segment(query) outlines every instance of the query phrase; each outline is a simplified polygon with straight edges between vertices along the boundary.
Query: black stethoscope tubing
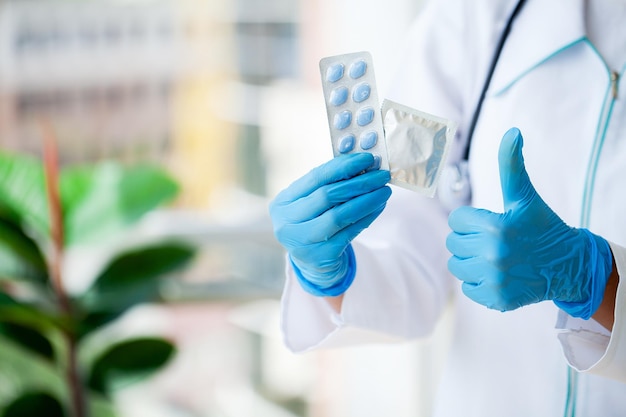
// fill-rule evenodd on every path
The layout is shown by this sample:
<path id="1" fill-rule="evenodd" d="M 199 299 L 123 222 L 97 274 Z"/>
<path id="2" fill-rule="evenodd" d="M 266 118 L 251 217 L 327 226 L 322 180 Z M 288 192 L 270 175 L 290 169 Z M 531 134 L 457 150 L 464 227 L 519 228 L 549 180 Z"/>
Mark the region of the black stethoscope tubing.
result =
<path id="1" fill-rule="evenodd" d="M 475 128 L 480 115 L 483 103 L 493 75 L 505 43 L 510 33 L 514 21 L 518 15 L 526 1 L 527 0 L 519 0 L 508 19 L 505 27 L 501 35 L 487 73 L 487 76 L 484 83 L 468 129 L 467 139 L 463 159 L 468 161 L 469 157 L 470 147 Z"/>

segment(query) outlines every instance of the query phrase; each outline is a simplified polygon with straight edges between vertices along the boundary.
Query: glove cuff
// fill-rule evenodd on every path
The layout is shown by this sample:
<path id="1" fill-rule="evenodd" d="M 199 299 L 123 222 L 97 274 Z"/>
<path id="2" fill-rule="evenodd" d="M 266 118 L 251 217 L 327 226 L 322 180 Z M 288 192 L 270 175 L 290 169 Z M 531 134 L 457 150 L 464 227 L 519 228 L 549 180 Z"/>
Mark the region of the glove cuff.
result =
<path id="1" fill-rule="evenodd" d="M 331 297 L 343 294 L 351 285 L 356 275 L 356 260 L 354 251 L 351 245 L 348 245 L 342 256 L 346 258 L 347 264 L 346 270 L 342 277 L 338 279 L 335 283 L 328 287 L 324 287 L 313 283 L 303 276 L 302 272 L 294 263 L 290 255 L 289 258 L 290 262 L 298 281 L 303 289 L 310 294 L 320 297 Z"/>
<path id="2" fill-rule="evenodd" d="M 582 302 L 567 302 L 554 300 L 554 303 L 561 309 L 573 317 L 579 317 L 587 320 L 593 316 L 602 302 L 607 282 L 612 272 L 613 261 L 610 246 L 606 240 L 592 233 L 586 229 L 577 229 L 586 235 L 587 240 L 588 256 L 587 260 L 588 264 L 587 270 L 589 275 L 589 296 L 587 300 Z"/>

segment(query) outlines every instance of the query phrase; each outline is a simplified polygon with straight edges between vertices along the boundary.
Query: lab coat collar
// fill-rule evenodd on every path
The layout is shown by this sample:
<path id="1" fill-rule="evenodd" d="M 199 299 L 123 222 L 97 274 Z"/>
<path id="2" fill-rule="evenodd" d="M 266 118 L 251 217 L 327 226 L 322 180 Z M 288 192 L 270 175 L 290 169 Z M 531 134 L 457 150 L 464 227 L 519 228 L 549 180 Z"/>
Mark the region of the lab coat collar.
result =
<path id="1" fill-rule="evenodd" d="M 489 95 L 496 95 L 502 93 L 527 73 L 561 51 L 581 41 L 586 39 L 585 18 L 585 0 L 529 0 L 515 20 L 500 56 L 497 66 L 492 78 Z"/>

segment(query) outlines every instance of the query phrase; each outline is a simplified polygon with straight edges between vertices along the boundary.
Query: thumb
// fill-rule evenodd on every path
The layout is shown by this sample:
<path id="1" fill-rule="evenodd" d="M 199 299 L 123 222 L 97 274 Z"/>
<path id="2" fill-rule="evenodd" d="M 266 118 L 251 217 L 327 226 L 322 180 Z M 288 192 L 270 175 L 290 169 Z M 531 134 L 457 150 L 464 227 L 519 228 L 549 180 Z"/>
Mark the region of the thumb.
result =
<path id="1" fill-rule="evenodd" d="M 522 151 L 523 143 L 523 138 L 518 128 L 511 128 L 504 135 L 501 142 L 498 155 L 501 186 L 503 196 L 504 210 L 507 211 L 513 208 L 520 202 L 526 201 L 532 198 L 535 193 L 535 189 L 531 183 L 525 167 Z"/>

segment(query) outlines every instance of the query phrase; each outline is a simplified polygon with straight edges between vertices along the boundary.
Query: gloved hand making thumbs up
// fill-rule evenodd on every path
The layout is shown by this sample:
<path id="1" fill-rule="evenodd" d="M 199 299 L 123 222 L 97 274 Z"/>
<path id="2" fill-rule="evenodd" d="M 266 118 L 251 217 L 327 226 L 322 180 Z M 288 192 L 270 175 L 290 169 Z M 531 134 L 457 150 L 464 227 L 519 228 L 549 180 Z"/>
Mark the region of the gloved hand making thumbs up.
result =
<path id="1" fill-rule="evenodd" d="M 545 300 L 552 300 L 570 315 L 587 319 L 593 315 L 602 301 L 607 280 L 612 270 L 612 255 L 608 242 L 585 229 L 569 227 L 551 210 L 538 194 L 533 186 L 525 169 L 522 152 L 523 139 L 518 129 L 512 128 L 503 136 L 499 151 L 500 177 L 504 203 L 504 214 L 464 206 L 450 213 L 448 222 L 453 231 L 446 240 L 447 247 L 453 256 L 449 259 L 448 268 L 458 278 L 463 281 L 462 290 L 471 299 L 490 308 L 505 311 Z"/>

